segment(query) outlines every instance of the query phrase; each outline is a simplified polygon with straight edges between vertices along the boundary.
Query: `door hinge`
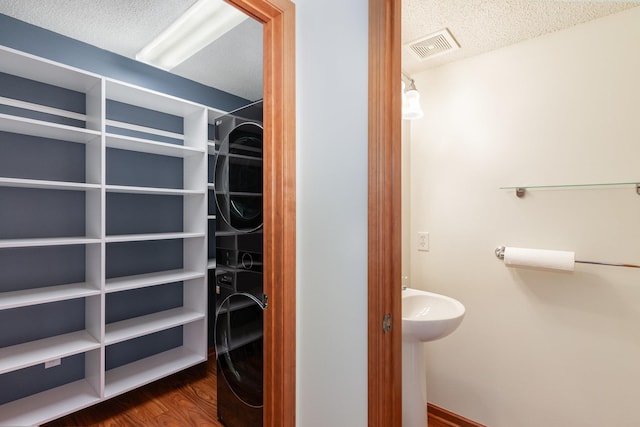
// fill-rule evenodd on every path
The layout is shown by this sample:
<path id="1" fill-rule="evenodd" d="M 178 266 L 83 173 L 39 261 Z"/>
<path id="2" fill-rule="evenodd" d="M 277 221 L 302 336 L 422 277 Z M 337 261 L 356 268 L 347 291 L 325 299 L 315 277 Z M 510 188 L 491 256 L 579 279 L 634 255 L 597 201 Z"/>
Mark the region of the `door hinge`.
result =
<path id="1" fill-rule="evenodd" d="M 263 310 L 266 310 L 268 307 L 268 295 L 263 293 L 262 296 Z"/>
<path id="2" fill-rule="evenodd" d="M 391 315 L 392 314 L 388 313 L 384 315 L 382 325 L 383 332 L 386 333 L 390 332 L 392 327 L 392 320 Z"/>

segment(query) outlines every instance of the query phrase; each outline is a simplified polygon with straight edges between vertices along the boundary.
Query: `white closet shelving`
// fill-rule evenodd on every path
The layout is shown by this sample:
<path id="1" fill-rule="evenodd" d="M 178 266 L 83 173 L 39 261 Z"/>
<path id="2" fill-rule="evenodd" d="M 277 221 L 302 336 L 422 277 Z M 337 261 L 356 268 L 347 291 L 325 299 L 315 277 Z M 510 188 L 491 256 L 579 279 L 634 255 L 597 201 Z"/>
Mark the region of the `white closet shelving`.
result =
<path id="1" fill-rule="evenodd" d="M 213 112 L 204 106 L 93 74 L 0 46 L 0 79 L 18 82 L 26 91 L 1 90 L 0 97 L 0 157 L 0 205 L 18 205 L 0 213 L 0 268 L 6 268 L 0 280 L 0 371 L 0 426 L 39 425 L 207 360 L 207 267 L 208 195 L 207 168 L 209 148 L 206 128 Z M 27 391 L 16 391 L 12 384 L 29 383 Z M 176 126 L 164 124 L 163 116 Z"/>
<path id="2" fill-rule="evenodd" d="M 118 277 L 106 280 L 105 292 L 107 293 L 135 289 L 167 283 L 179 282 L 194 279 L 199 279 L 205 276 L 202 271 L 181 269 L 142 274 L 124 277 Z"/>

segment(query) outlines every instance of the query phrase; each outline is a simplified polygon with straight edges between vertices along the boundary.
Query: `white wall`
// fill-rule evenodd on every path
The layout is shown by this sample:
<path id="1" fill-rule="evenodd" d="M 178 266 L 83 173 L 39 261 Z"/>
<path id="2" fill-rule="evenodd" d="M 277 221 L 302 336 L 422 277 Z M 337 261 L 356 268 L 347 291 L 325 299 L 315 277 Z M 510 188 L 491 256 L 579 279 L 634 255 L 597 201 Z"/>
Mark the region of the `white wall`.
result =
<path id="1" fill-rule="evenodd" d="M 402 266 L 401 270 L 403 286 L 411 286 L 410 280 L 411 270 L 410 256 L 413 243 L 411 229 L 411 133 L 411 122 L 403 119 L 402 124 L 401 155 L 401 185 L 402 189 L 401 200 L 401 206 L 402 214 L 401 221 L 402 239 L 401 243 L 402 259 Z"/>
<path id="2" fill-rule="evenodd" d="M 574 250 L 578 259 L 640 263 L 640 198 L 633 187 L 588 189 L 530 190 L 522 200 L 500 186 L 611 182 L 640 180 L 640 7 L 414 76 L 423 98 L 425 119 L 411 123 L 411 232 L 430 231 L 431 252 L 411 251 L 411 285 L 452 296 L 464 303 L 468 312 L 460 328 L 448 338 L 427 344 L 426 357 L 429 401 L 492 427 L 639 426 L 638 389 L 640 382 L 640 270 L 577 264 L 574 273 L 558 273 L 506 268 L 492 253 L 498 245 Z"/>
<path id="3" fill-rule="evenodd" d="M 367 426 L 367 134 L 368 4 L 367 0 L 296 0 L 297 36 L 296 42 L 297 80 L 297 295 L 297 425 L 302 427 Z"/>

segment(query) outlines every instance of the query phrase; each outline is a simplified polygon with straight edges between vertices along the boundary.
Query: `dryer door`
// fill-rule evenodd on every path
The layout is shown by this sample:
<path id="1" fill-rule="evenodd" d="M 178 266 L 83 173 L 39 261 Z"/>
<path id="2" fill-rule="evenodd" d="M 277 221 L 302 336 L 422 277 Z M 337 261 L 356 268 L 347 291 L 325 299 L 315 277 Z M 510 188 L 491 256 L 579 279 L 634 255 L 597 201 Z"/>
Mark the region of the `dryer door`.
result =
<path id="1" fill-rule="evenodd" d="M 215 166 L 215 192 L 218 211 L 224 222 L 233 229 L 238 231 L 249 232 L 257 230 L 262 227 L 263 197 L 263 157 L 262 152 L 263 144 L 263 127 L 255 122 L 244 122 L 233 129 L 221 142 Z"/>
<path id="2" fill-rule="evenodd" d="M 265 306 L 260 300 L 253 295 L 246 293 L 233 293 L 224 299 L 217 310 L 215 326 L 215 346 L 219 371 L 223 375 L 217 381 L 225 381 L 235 396 L 247 406 L 258 408 L 263 406 L 263 313 Z"/>

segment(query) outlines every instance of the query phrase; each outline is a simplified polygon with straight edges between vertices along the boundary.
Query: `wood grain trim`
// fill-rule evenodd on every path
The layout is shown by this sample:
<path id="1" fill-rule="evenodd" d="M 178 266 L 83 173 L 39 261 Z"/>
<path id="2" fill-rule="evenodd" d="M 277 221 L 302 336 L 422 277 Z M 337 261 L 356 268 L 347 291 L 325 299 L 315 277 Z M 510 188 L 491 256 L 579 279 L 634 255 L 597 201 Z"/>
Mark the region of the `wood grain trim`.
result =
<path id="1" fill-rule="evenodd" d="M 399 0 L 369 0 L 369 151 L 368 259 L 368 425 L 372 427 L 400 426 L 402 422 L 401 345 L 401 182 L 401 110 L 400 23 L 401 13 Z M 382 332 L 382 320 L 386 313 L 392 314 L 392 330 L 388 333 Z"/>
<path id="2" fill-rule="evenodd" d="M 295 100 L 295 5 L 289 0 L 226 0 L 263 24 L 264 56 L 263 60 L 264 76 L 264 156 L 263 160 L 264 174 L 264 291 L 269 297 L 269 308 L 265 311 L 264 328 L 264 427 L 295 427 L 296 317 L 296 216 L 295 205 L 296 201 Z"/>
<path id="3" fill-rule="evenodd" d="M 484 425 L 473 421 L 435 405 L 428 403 L 427 406 L 428 416 L 429 420 L 433 420 L 445 425 L 452 427 L 487 427 Z"/>

